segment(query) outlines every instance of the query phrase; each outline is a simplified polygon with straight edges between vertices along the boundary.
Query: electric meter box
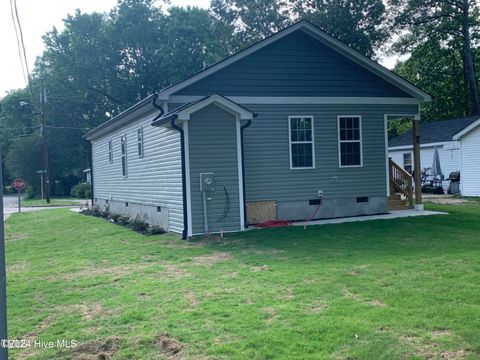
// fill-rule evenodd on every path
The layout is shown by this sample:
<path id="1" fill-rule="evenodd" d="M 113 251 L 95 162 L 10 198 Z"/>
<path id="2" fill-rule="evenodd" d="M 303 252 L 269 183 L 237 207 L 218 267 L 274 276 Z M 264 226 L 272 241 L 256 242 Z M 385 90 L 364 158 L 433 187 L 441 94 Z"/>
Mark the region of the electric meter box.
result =
<path id="1" fill-rule="evenodd" d="M 209 192 L 214 190 L 214 173 L 200 173 L 200 191 Z"/>

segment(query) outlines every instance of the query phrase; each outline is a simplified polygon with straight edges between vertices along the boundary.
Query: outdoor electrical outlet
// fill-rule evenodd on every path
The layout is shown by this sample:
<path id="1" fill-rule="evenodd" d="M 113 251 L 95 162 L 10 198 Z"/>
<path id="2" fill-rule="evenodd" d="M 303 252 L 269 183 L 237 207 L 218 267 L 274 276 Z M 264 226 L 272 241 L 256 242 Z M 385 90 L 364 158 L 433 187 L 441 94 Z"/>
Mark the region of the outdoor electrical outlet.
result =
<path id="1" fill-rule="evenodd" d="M 323 190 L 318 190 L 317 195 L 319 197 L 323 197 Z"/>

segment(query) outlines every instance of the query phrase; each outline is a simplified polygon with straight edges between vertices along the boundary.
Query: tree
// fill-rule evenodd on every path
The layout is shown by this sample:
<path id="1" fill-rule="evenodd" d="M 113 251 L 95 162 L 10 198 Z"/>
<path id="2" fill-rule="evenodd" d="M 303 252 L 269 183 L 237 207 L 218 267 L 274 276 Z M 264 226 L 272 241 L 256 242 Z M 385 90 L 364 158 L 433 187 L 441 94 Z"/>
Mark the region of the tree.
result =
<path id="1" fill-rule="evenodd" d="M 268 36 L 300 19 L 307 19 L 331 35 L 339 39 L 368 57 L 374 57 L 375 53 L 388 37 L 387 29 L 385 25 L 385 7 L 382 0 L 265 0 L 251 1 L 247 0 L 212 0 L 211 8 L 215 16 L 226 25 L 234 28 L 235 40 L 233 48 L 243 47 Z"/>
<path id="2" fill-rule="evenodd" d="M 21 177 L 36 190 L 40 189 L 40 179 L 36 171 L 43 168 L 42 147 L 40 137 L 35 135 L 25 137 L 21 137 L 14 139 L 5 158 L 5 167 L 12 176 L 17 177 Z"/>
<path id="3" fill-rule="evenodd" d="M 469 113 L 480 115 L 480 106 L 478 94 L 478 85 L 474 65 L 474 50 L 472 46 L 473 41 L 480 28 L 480 5 L 474 0 L 389 0 L 392 12 L 394 16 L 393 27 L 398 31 L 408 31 L 402 34 L 396 44 L 395 49 L 402 53 L 407 53 L 416 47 L 428 41 L 435 41 L 446 48 L 454 50 L 460 54 L 464 80 L 467 85 L 470 107 Z"/>
<path id="4" fill-rule="evenodd" d="M 464 80 L 463 74 L 461 54 L 454 49 L 447 48 L 443 47 L 435 38 L 415 47 L 409 59 L 398 64 L 394 71 L 419 87 L 432 94 L 433 98 L 431 102 L 425 104 L 422 109 L 422 119 L 429 121 L 432 120 L 467 116 L 469 112 L 469 106 L 467 85 Z"/>
<path id="5" fill-rule="evenodd" d="M 368 57 L 375 57 L 376 52 L 385 42 L 388 38 L 389 34 L 385 25 L 386 17 L 384 4 L 382 0 L 310 0 L 306 1 L 298 0 L 293 2 L 297 13 L 301 17 L 311 21 L 329 34 L 335 37 Z"/>
<path id="6" fill-rule="evenodd" d="M 228 28 L 233 36 L 228 40 L 227 45 L 231 54 L 280 30 L 289 25 L 294 21 L 291 15 L 289 0 L 212 0 L 210 7 L 216 19 L 222 22 Z"/>

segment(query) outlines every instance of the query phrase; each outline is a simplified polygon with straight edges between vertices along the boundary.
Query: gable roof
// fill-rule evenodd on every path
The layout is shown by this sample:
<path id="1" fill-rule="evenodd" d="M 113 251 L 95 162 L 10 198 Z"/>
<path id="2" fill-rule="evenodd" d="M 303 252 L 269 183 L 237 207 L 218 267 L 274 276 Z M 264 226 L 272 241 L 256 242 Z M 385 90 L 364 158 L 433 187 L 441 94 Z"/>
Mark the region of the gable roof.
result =
<path id="1" fill-rule="evenodd" d="M 152 121 L 152 126 L 160 126 L 167 123 L 172 119 L 186 120 L 190 120 L 190 115 L 212 104 L 222 108 L 222 109 L 235 115 L 241 120 L 251 120 L 257 115 L 243 106 L 218 94 L 213 95 L 207 96 L 200 99 L 183 105 L 165 114 L 156 120 Z"/>
<path id="2" fill-rule="evenodd" d="M 475 123 L 480 124 L 480 116 L 469 117 L 452 119 L 422 123 L 420 126 L 420 138 L 421 144 L 440 143 L 455 140 L 458 138 L 455 136 L 465 130 Z M 407 132 L 389 140 L 389 147 L 412 146 L 412 130 L 407 131 Z"/>
<path id="3" fill-rule="evenodd" d="M 305 20 L 302 20 L 276 33 L 217 63 L 205 69 L 182 81 L 165 88 L 160 91 L 158 95 L 160 100 L 168 100 L 169 96 L 211 75 L 232 64 L 296 31 L 302 31 L 358 64 L 422 102 L 427 102 L 431 100 L 431 95 L 422 90 L 403 78 L 353 49 L 337 39 L 329 35 L 311 23 Z"/>

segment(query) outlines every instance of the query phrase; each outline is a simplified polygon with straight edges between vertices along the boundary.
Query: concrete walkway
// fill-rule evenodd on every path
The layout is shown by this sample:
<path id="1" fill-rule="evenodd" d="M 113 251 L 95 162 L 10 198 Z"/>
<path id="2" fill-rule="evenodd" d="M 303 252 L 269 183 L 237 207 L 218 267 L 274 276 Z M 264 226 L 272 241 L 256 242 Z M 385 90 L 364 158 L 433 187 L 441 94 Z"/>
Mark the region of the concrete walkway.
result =
<path id="1" fill-rule="evenodd" d="M 393 210 L 386 214 L 376 215 L 357 216 L 353 217 L 319 220 L 309 221 L 295 222 L 291 224 L 294 226 L 316 225 L 337 224 L 351 222 L 365 221 L 374 220 L 384 220 L 401 218 L 410 217 L 425 216 L 438 215 L 448 215 L 448 213 L 435 211 L 429 211 L 425 210 L 421 211 L 417 211 L 412 209 L 406 210 Z"/>

